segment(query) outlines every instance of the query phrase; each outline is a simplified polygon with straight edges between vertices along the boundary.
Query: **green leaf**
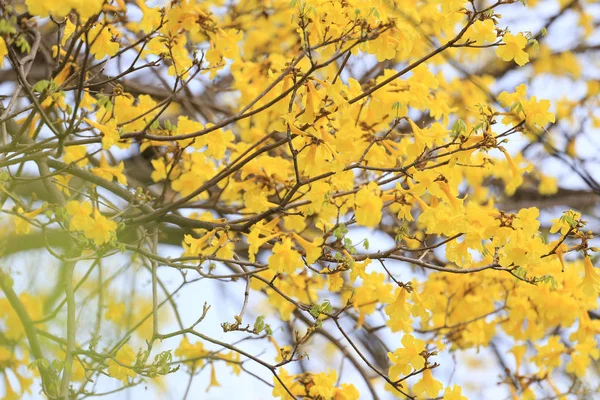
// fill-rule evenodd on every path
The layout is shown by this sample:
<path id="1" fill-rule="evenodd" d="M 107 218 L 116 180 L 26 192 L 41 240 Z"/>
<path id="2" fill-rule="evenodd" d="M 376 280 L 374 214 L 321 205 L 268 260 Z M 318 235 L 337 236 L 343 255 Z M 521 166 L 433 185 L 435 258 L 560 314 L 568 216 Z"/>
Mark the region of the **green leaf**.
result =
<path id="1" fill-rule="evenodd" d="M 309 312 L 315 319 L 318 318 L 318 317 L 320 313 L 320 306 L 318 305 L 313 305 L 309 311 Z"/>
<path id="2" fill-rule="evenodd" d="M 254 324 L 254 332 L 256 333 L 260 333 L 264 328 L 265 330 L 265 325 L 264 318 L 266 318 L 262 315 L 258 316 Z"/>
<path id="3" fill-rule="evenodd" d="M 322 313 L 329 314 L 333 309 L 333 308 L 329 300 L 325 299 L 322 304 L 317 304 L 313 305 L 309 311 L 309 312 L 316 320 Z"/>
<path id="4" fill-rule="evenodd" d="M 41 93 L 48 89 L 50 86 L 51 82 L 48 80 L 40 80 L 33 85 L 32 89 L 36 92 Z"/>
<path id="5" fill-rule="evenodd" d="M 327 299 L 325 299 L 321 306 L 321 311 L 328 314 L 332 312 L 333 308 L 329 300 Z"/>
<path id="6" fill-rule="evenodd" d="M 394 102 L 392 106 L 392 110 L 395 111 L 396 115 L 394 116 L 397 118 L 399 118 L 400 109 L 401 107 L 401 103 L 399 102 Z"/>
<path id="7" fill-rule="evenodd" d="M 109 96 L 108 96 L 101 94 L 97 96 L 97 102 L 98 106 L 102 107 L 109 113 L 111 112 L 113 108 L 113 104 Z"/>
<path id="8" fill-rule="evenodd" d="M 29 369 L 38 368 L 47 369 L 49 368 L 49 364 L 47 360 L 45 359 L 37 359 L 30 363 L 28 367 Z"/>
<path id="9" fill-rule="evenodd" d="M 467 127 L 466 123 L 461 119 L 457 119 L 454 123 L 452 128 L 452 132 L 454 135 L 458 135 L 466 133 Z"/>
<path id="10" fill-rule="evenodd" d="M 28 53 L 32 50 L 29 43 L 24 36 L 19 36 L 14 44 L 20 49 L 21 53 L 25 53 L 30 54 Z"/>
<path id="11" fill-rule="evenodd" d="M 396 232 L 395 241 L 398 242 L 399 242 L 407 235 L 408 229 L 405 225 L 402 225 Z"/>
<path id="12" fill-rule="evenodd" d="M 341 224 L 334 230 L 333 234 L 336 238 L 341 240 L 345 235 L 348 231 L 347 227 L 343 224 Z"/>
<path id="13" fill-rule="evenodd" d="M 0 19 L 0 34 L 5 35 L 13 35 L 17 33 L 16 29 L 15 28 L 8 20 L 4 19 Z"/>
<path id="14" fill-rule="evenodd" d="M 535 51 L 539 51 L 539 42 L 537 40 L 533 39 L 529 41 L 530 44 Z"/>

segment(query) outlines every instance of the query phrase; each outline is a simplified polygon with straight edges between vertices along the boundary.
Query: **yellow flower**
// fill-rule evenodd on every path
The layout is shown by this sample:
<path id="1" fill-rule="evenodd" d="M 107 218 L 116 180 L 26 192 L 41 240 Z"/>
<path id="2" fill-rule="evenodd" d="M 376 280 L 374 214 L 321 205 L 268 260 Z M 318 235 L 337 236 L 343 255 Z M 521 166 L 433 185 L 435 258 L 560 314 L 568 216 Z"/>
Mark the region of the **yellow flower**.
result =
<path id="1" fill-rule="evenodd" d="M 353 384 L 343 384 L 338 388 L 337 388 L 334 396 L 334 400 L 359 400 L 360 396 L 360 393 Z"/>
<path id="2" fill-rule="evenodd" d="M 515 228 L 523 230 L 528 236 L 533 236 L 538 231 L 540 224 L 538 220 L 540 213 L 539 209 L 536 207 L 522 208 L 517 214 L 517 218 L 514 219 L 512 226 Z"/>
<path id="3" fill-rule="evenodd" d="M 63 35 L 61 43 L 62 46 L 66 46 L 65 45 L 67 41 L 72 35 L 76 30 L 76 25 L 72 23 L 70 19 L 66 17 L 66 23 L 64 28 Z"/>
<path id="4" fill-rule="evenodd" d="M 164 159 L 160 158 L 161 159 L 155 159 L 151 160 L 152 166 L 153 166 L 153 170 L 151 174 L 151 177 L 154 182 L 159 182 L 167 178 L 167 172 L 168 174 L 167 166 Z"/>
<path id="5" fill-rule="evenodd" d="M 358 191 L 355 197 L 355 210 L 356 220 L 358 224 L 369 227 L 374 227 L 378 225 L 382 217 L 383 200 L 380 197 L 380 191 L 376 183 L 372 182 Z"/>
<path id="6" fill-rule="evenodd" d="M 519 168 L 518 166 L 519 162 L 515 162 L 509 153 L 503 147 L 499 147 L 499 150 L 503 153 L 510 168 L 511 172 L 511 177 L 510 181 L 507 181 L 506 188 L 507 193 L 513 193 L 523 182 L 523 178 L 524 172 L 529 172 L 532 168 L 531 164 L 524 168 Z"/>
<path id="7" fill-rule="evenodd" d="M 30 14 L 42 17 L 46 17 L 51 14 L 55 17 L 64 17 L 73 9 L 78 13 L 82 20 L 84 22 L 92 16 L 100 12 L 104 3 L 104 0 L 66 0 L 58 1 L 36 0 L 26 0 L 26 4 L 30 13 Z"/>
<path id="8" fill-rule="evenodd" d="M 122 365 L 132 366 L 136 359 L 136 355 L 131 347 L 126 343 L 117 353 L 115 357 L 116 361 L 113 359 L 108 360 L 107 364 L 108 366 L 108 373 L 110 376 L 120 380 L 127 383 L 129 377 L 135 377 L 136 373 L 130 368 L 126 367 Z"/>
<path id="9" fill-rule="evenodd" d="M 516 365 L 515 371 L 518 372 L 524 356 L 526 352 L 527 348 L 525 345 L 517 345 L 512 348 L 510 352 L 514 355 L 515 359 Z"/>
<path id="10" fill-rule="evenodd" d="M 462 388 L 456 385 L 455 384 L 452 388 L 448 387 L 445 390 L 443 400 L 467 400 L 467 397 L 463 396 L 462 393 Z"/>
<path id="11" fill-rule="evenodd" d="M 388 372 L 394 380 L 402 375 L 408 375 L 413 369 L 418 370 L 424 367 L 424 359 L 420 354 L 425 348 L 425 342 L 422 340 L 414 338 L 411 334 L 407 334 L 403 336 L 402 341 L 403 348 L 398 348 L 392 353 L 388 353 L 388 356 L 393 364 Z"/>
<path id="12" fill-rule="evenodd" d="M 207 158 L 205 154 L 201 152 L 195 152 L 184 156 L 184 162 L 182 168 L 183 172 L 176 179 L 172 181 L 172 188 L 177 191 L 183 196 L 189 195 L 210 178 L 212 178 L 215 167 L 214 162 Z M 203 198 L 208 195 L 204 193 L 198 197 Z"/>
<path id="13" fill-rule="evenodd" d="M 8 54 L 6 43 L 3 37 L 0 37 L 0 67 L 4 68 L 4 59 Z"/>
<path id="14" fill-rule="evenodd" d="M 124 185 L 127 184 L 127 179 L 123 172 L 124 168 L 124 164 L 122 160 L 117 166 L 110 166 L 107 162 L 104 154 L 101 154 L 100 167 L 92 168 L 90 171 L 94 174 L 108 181 L 112 181 L 115 177 L 119 183 Z"/>
<path id="15" fill-rule="evenodd" d="M 412 321 L 406 300 L 406 295 L 407 291 L 401 287 L 399 293 L 394 302 L 389 304 L 385 309 L 385 312 L 390 318 L 388 325 L 393 332 L 402 331 L 410 331 Z"/>
<path id="16" fill-rule="evenodd" d="M 462 204 L 452 192 L 452 191 L 448 183 L 444 181 L 437 181 L 437 183 L 443 193 L 452 206 L 456 209 L 460 208 Z"/>
<path id="17" fill-rule="evenodd" d="M 90 49 L 90 53 L 93 54 L 96 60 L 100 60 L 110 55 L 111 57 L 117 53 L 119 49 L 119 44 L 113 40 L 112 28 L 100 24 L 96 24 L 89 30 L 88 39 L 91 44 Z"/>
<path id="18" fill-rule="evenodd" d="M 80 145 L 76 146 L 67 146 L 64 151 L 63 160 L 66 164 L 74 163 L 75 162 L 77 166 L 82 167 L 88 164 L 88 159 L 86 158 L 87 150 L 85 145 Z"/>
<path id="19" fill-rule="evenodd" d="M 201 342 L 197 342 L 193 344 L 190 343 L 187 338 L 184 337 L 181 341 L 178 348 L 174 351 L 174 355 L 182 360 L 195 359 L 194 361 L 190 361 L 188 364 L 195 366 L 201 367 L 204 365 L 204 361 L 200 358 L 208 354 Z"/>
<path id="20" fill-rule="evenodd" d="M 513 60 L 520 66 L 525 65 L 529 60 L 529 55 L 524 50 L 527 44 L 527 38 L 520 33 L 514 37 L 510 32 L 506 32 L 503 37 L 504 45 L 497 47 L 496 54 L 506 62 Z"/>
<path id="21" fill-rule="evenodd" d="M 98 246 L 102 245 L 109 242 L 117 227 L 116 222 L 110 220 L 104 216 L 97 210 L 95 210 L 94 219 L 88 225 L 84 227 L 84 233 L 87 238 L 94 241 Z"/>
<path id="22" fill-rule="evenodd" d="M 194 149 L 201 149 L 206 147 L 204 153 L 207 157 L 211 157 L 217 160 L 219 160 L 223 158 L 227 149 L 231 147 L 235 139 L 235 137 L 231 130 L 223 131 L 222 129 L 218 129 L 203 136 L 195 138 L 193 145 Z M 205 128 L 210 128 L 214 124 L 207 124 Z"/>
<path id="23" fill-rule="evenodd" d="M 322 251 L 321 246 L 324 240 L 320 237 L 316 238 L 313 242 L 308 241 L 299 235 L 293 232 L 293 236 L 297 243 L 305 250 L 306 256 L 306 260 L 308 264 L 312 264 L 316 262 L 321 255 Z"/>
<path id="24" fill-rule="evenodd" d="M 211 387 L 219 387 L 221 386 L 219 382 L 217 381 L 216 377 L 216 373 L 214 365 L 214 363 L 211 363 L 211 370 L 209 386 L 207 387 L 206 392 L 208 392 L 209 391 Z"/>
<path id="25" fill-rule="evenodd" d="M 435 301 L 434 297 L 427 295 L 422 298 L 415 290 L 412 293 L 413 300 L 413 304 L 411 308 L 411 314 L 415 317 L 420 317 L 421 321 L 425 321 L 430 318 L 429 311 L 434 310 L 435 305 Z"/>
<path id="26" fill-rule="evenodd" d="M 247 238 L 249 246 L 248 252 L 250 261 L 255 263 L 255 257 L 260 249 L 260 247 L 270 240 L 272 240 L 280 235 L 274 231 L 280 219 L 275 217 L 275 219 L 265 224 L 264 220 L 252 226 L 248 235 L 247 233 Z M 266 236 L 261 238 L 261 235 L 265 235 Z"/>
<path id="27" fill-rule="evenodd" d="M 344 280 L 340 272 L 336 273 L 333 273 L 327 274 L 328 290 L 331 292 L 338 292 L 342 288 L 344 284 Z M 329 271 L 328 269 L 324 269 L 323 271 Z"/>
<path id="28" fill-rule="evenodd" d="M 483 21 L 478 20 L 470 27 L 465 35 L 466 38 L 473 41 L 477 45 L 482 45 L 487 42 L 492 43 L 496 40 L 496 28 L 492 19 L 487 19 Z"/>
<path id="29" fill-rule="evenodd" d="M 73 200 L 66 203 L 66 208 L 67 212 L 71 217 L 69 228 L 72 231 L 82 231 L 92 224 L 93 221 L 90 215 L 92 211 L 92 205 L 88 202 L 79 203 L 78 201 Z"/>
<path id="30" fill-rule="evenodd" d="M 289 397 L 288 390 L 292 392 L 295 396 L 300 397 L 304 397 L 306 393 L 303 386 L 298 382 L 294 380 L 295 376 L 288 373 L 284 368 L 280 368 L 277 373 L 279 380 L 274 375 L 273 379 L 274 387 L 273 385 L 272 396 L 275 397 L 279 397 L 286 400 L 291 398 Z"/>
<path id="31" fill-rule="evenodd" d="M 545 346 L 537 346 L 536 345 L 538 352 L 531 360 L 543 371 L 551 373 L 554 368 L 558 367 L 562 364 L 561 359 L 561 355 L 565 352 L 566 348 L 560 341 L 562 339 L 556 335 L 552 335 Z"/>
<path id="32" fill-rule="evenodd" d="M 337 379 L 337 374 L 336 370 L 328 370 L 329 371 L 321 373 L 312 375 L 314 385 L 310 387 L 309 391 L 309 395 L 315 398 L 320 398 L 324 400 L 329 400 L 333 398 L 335 391 L 335 386 Z"/>
<path id="33" fill-rule="evenodd" d="M 504 91 L 499 94 L 498 99 L 503 107 L 508 108 L 512 107 L 515 104 L 522 101 L 525 97 L 527 93 L 527 87 L 524 83 L 514 88 L 517 90 L 513 93 L 509 93 Z"/>
<path id="34" fill-rule="evenodd" d="M 574 346 L 574 351 L 571 355 L 571 361 L 566 366 L 566 372 L 575 374 L 578 378 L 584 378 L 587 372 L 592 359 L 597 360 L 600 358 L 600 351 L 595 340 L 594 340 L 592 336 L 586 338 Z"/>
<path id="35" fill-rule="evenodd" d="M 72 176 L 73 175 L 56 175 L 54 178 L 56 182 L 57 187 L 60 191 L 64 192 L 67 196 L 71 195 L 69 188 L 69 181 L 71 180 Z"/>
<path id="36" fill-rule="evenodd" d="M 110 320 L 116 322 L 122 321 L 126 311 L 125 303 L 110 301 L 106 312 L 104 316 L 105 319 Z"/>
<path id="37" fill-rule="evenodd" d="M 439 392 L 443 387 L 442 383 L 438 381 L 433 378 L 431 369 L 426 369 L 423 373 L 421 380 L 413 386 L 413 392 L 418 396 L 422 395 L 431 398 L 435 398 Z"/>
<path id="38" fill-rule="evenodd" d="M 42 206 L 38 209 L 26 213 L 20 206 L 17 210 L 17 214 L 22 217 L 15 219 L 15 234 L 26 234 L 30 233 L 30 225 L 29 220 L 33 219 L 43 211 L 46 208 Z"/>
<path id="39" fill-rule="evenodd" d="M 235 375 L 240 375 L 242 371 L 240 359 L 241 359 L 240 354 L 234 351 L 231 351 L 227 353 L 221 353 L 219 357 L 221 359 L 225 361 Z"/>
<path id="40" fill-rule="evenodd" d="M 550 233 L 555 233 L 560 231 L 561 235 L 566 235 L 568 231 L 572 228 L 571 223 L 575 224 L 581 218 L 581 214 L 571 210 L 569 210 L 563 213 L 563 217 L 550 220 L 553 224 L 550 229 Z"/>
<path id="41" fill-rule="evenodd" d="M 305 96 L 305 109 L 304 113 L 298 121 L 302 123 L 312 124 L 315 120 L 316 112 L 318 111 L 318 107 L 321 100 L 313 84 L 309 80 L 306 85 L 307 88 Z"/>
<path id="42" fill-rule="evenodd" d="M 414 142 L 407 147 L 407 154 L 412 158 L 418 158 L 425 148 L 426 145 L 430 145 L 432 142 L 431 140 L 427 140 L 427 138 L 424 131 L 413 122 L 412 119 L 409 119 L 409 123 L 413 132 Z"/>
<path id="43" fill-rule="evenodd" d="M 276 243 L 273 249 L 273 254 L 269 257 L 268 262 L 269 267 L 278 273 L 286 273 L 290 274 L 294 272 L 299 268 L 304 266 L 301 256 L 296 250 L 292 249 L 292 241 L 287 237 L 282 243 Z"/>
<path id="44" fill-rule="evenodd" d="M 550 101 L 543 99 L 538 102 L 536 96 L 532 96 L 527 102 L 522 102 L 523 109 L 526 116 L 526 123 L 529 125 L 536 125 L 542 127 L 546 125 L 550 122 L 555 122 L 556 119 L 554 113 L 548 111 L 550 105 Z"/>
<path id="45" fill-rule="evenodd" d="M 288 231 L 303 232 L 307 225 L 307 223 L 304 216 L 300 215 L 290 215 L 283 218 L 285 230 L 286 228 Z"/>
<path id="46" fill-rule="evenodd" d="M 114 118 L 110 120 L 105 124 L 101 124 L 91 120 L 87 118 L 84 118 L 84 121 L 91 126 L 98 130 L 102 133 L 102 148 L 106 150 L 110 149 L 114 145 L 118 143 L 120 139 L 120 135 L 117 126 L 117 122 Z"/>
<path id="47" fill-rule="evenodd" d="M 584 258 L 584 269 L 585 273 L 584 278 L 580 285 L 577 287 L 582 289 L 583 293 L 587 296 L 596 296 L 600 291 L 600 275 L 596 272 L 594 267 L 589 256 L 586 255 Z"/>
<path id="48" fill-rule="evenodd" d="M 20 338 L 25 337 L 25 331 L 18 315 L 6 298 L 0 298 L 0 321 L 2 321 L 5 328 L 3 331 L 4 336 L 8 341 L 17 343 Z M 44 314 L 41 296 L 33 296 L 27 293 L 23 293 L 18 296 L 33 322 L 34 321 L 42 318 Z"/>
<path id="49" fill-rule="evenodd" d="M 561 264 L 562 270 L 563 271 L 565 270 L 565 266 L 564 253 L 568 250 L 568 246 L 564 243 L 562 243 L 556 248 L 555 253 Z M 553 246 L 557 244 L 554 241 L 551 245 Z"/>
<path id="50" fill-rule="evenodd" d="M 540 179 L 538 187 L 538 192 L 542 195 L 550 195 L 554 194 L 558 192 L 558 188 L 557 179 L 553 177 L 544 175 Z"/>
<path id="51" fill-rule="evenodd" d="M 71 6 L 69 1 L 60 1 L 32 0 L 26 0 L 27 7 L 30 14 L 42 17 L 47 17 L 51 14 L 58 16 L 63 16 L 67 14 L 70 10 Z"/>
<path id="52" fill-rule="evenodd" d="M 152 8 L 147 6 L 144 1 L 140 0 L 136 0 L 136 3 L 144 15 L 139 23 L 134 25 L 134 29 L 139 29 L 145 33 L 149 33 L 155 29 L 159 26 L 161 21 L 161 17 L 160 8 L 156 7 Z"/>

